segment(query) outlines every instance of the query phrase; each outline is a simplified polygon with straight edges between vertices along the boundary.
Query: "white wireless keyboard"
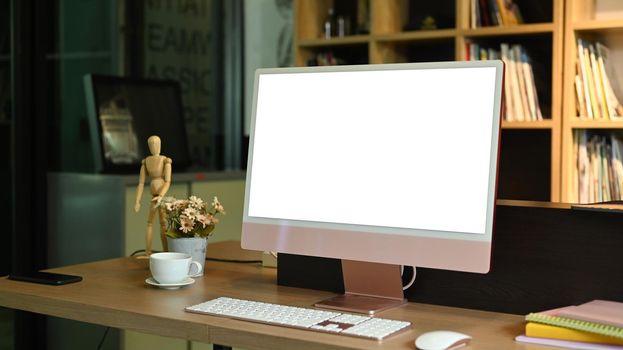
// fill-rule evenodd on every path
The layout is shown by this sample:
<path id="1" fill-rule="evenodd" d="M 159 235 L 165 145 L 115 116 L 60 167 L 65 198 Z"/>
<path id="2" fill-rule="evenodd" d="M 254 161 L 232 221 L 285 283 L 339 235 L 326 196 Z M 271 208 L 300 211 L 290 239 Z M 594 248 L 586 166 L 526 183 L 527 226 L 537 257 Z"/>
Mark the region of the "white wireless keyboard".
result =
<path id="1" fill-rule="evenodd" d="M 223 297 L 221 297 L 192 306 L 186 307 L 184 311 L 232 318 L 254 322 L 326 332 L 343 334 L 353 336 L 381 340 L 410 326 L 410 322 L 386 319 L 307 308 L 289 306 Z"/>

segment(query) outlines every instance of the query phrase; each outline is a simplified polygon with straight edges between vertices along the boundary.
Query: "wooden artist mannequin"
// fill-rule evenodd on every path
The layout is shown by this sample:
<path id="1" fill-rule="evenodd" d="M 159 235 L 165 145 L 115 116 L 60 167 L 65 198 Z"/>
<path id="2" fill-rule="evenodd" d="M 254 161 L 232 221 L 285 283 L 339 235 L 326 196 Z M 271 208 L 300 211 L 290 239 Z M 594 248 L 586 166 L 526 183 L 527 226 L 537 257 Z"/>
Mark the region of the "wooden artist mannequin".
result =
<path id="1" fill-rule="evenodd" d="M 150 136 L 147 142 L 151 155 L 142 160 L 140 172 L 139 183 L 137 187 L 135 205 L 135 212 L 140 211 L 140 201 L 143 193 L 145 178 L 147 174 L 151 179 L 150 186 L 152 197 L 150 204 L 147 224 L 146 247 L 145 256 L 149 257 L 152 252 L 151 248 L 153 231 L 152 227 L 156 211 L 158 209 L 160 225 L 160 235 L 164 252 L 168 250 L 166 238 L 165 234 L 166 230 L 166 225 L 164 209 L 156 207 L 167 192 L 171 184 L 172 164 L 172 159 L 160 154 L 161 146 L 161 139 L 157 136 Z"/>

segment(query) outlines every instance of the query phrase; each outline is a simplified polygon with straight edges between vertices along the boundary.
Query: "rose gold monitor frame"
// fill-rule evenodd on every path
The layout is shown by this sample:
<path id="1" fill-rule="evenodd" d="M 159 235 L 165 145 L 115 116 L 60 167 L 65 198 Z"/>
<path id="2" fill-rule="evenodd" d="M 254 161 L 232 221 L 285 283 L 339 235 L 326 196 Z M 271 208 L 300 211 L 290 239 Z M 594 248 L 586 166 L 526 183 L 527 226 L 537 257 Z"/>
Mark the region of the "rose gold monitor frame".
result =
<path id="1" fill-rule="evenodd" d="M 281 252 L 294 254 L 342 259 L 342 265 L 345 287 L 345 294 L 316 305 L 346 311 L 373 314 L 388 308 L 403 304 L 404 300 L 399 266 L 403 265 L 482 273 L 487 273 L 490 268 L 490 263 L 499 148 L 499 134 L 504 67 L 502 61 L 473 61 L 468 62 L 417 63 L 403 64 L 267 69 L 256 70 L 254 98 L 246 188 L 246 196 L 242 232 L 242 247 L 246 249 Z M 469 235 L 459 232 L 442 232 L 427 230 L 402 229 L 393 227 L 362 227 L 355 225 L 334 224 L 323 222 L 306 222 L 276 218 L 257 217 L 249 216 L 249 196 L 253 165 L 253 147 L 259 76 L 263 74 L 285 74 L 293 72 L 318 72 L 376 70 L 450 68 L 467 68 L 472 67 L 495 67 L 495 93 L 492 112 L 491 142 L 487 202 L 486 230 L 483 235 Z"/>

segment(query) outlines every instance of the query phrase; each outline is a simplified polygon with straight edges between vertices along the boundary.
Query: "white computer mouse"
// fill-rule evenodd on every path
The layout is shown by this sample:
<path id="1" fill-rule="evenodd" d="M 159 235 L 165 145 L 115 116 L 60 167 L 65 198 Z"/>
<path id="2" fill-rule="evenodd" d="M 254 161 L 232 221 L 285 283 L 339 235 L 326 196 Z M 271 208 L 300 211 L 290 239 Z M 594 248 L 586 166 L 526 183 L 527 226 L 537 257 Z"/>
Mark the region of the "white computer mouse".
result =
<path id="1" fill-rule="evenodd" d="M 415 343 L 416 348 L 422 350 L 444 350 L 457 349 L 470 343 L 471 336 L 461 333 L 453 331 L 441 330 L 425 332 L 416 338 Z"/>

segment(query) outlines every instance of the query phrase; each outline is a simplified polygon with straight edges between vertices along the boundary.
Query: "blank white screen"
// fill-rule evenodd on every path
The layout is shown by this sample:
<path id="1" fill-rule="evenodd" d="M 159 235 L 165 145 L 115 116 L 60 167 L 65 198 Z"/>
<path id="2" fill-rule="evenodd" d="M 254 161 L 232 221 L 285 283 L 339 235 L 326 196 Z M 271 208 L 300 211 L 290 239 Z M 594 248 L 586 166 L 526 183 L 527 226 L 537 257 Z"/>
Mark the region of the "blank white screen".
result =
<path id="1" fill-rule="evenodd" d="M 247 216 L 254 217 L 473 233 L 484 234 L 485 228 L 491 161 L 495 80 L 495 68 L 491 67 L 272 74 L 259 75 Z"/>

